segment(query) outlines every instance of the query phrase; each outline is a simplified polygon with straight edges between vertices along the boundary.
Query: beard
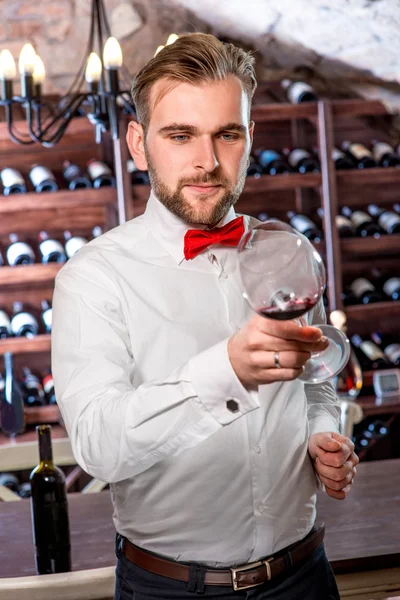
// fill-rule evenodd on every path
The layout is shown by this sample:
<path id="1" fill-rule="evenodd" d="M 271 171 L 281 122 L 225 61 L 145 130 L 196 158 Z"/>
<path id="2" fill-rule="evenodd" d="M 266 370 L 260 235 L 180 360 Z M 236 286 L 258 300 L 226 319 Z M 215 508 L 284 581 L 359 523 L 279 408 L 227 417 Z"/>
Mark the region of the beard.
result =
<path id="1" fill-rule="evenodd" d="M 211 226 L 215 226 L 228 212 L 231 206 L 235 204 L 239 198 L 243 190 L 245 184 L 247 168 L 246 164 L 241 167 L 238 175 L 237 182 L 234 184 L 228 179 L 216 173 L 206 173 L 196 178 L 190 179 L 182 178 L 178 180 L 175 190 L 171 190 L 160 178 L 152 162 L 146 147 L 145 148 L 145 154 L 151 186 L 159 201 L 171 212 L 187 224 L 201 224 Z M 189 185 L 207 185 L 219 185 L 224 189 L 224 193 L 211 208 L 208 208 L 207 198 L 209 194 L 198 194 L 198 200 L 199 207 L 194 208 L 185 197 L 183 191 L 184 186 Z M 201 210 L 201 204 L 205 204 L 203 210 Z"/>

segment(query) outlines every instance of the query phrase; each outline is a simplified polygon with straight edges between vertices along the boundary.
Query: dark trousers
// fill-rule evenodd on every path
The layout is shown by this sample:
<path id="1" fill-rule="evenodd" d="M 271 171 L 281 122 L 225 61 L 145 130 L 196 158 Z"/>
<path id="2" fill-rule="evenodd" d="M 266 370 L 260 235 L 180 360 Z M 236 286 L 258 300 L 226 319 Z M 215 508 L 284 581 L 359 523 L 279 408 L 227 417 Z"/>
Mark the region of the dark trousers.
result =
<path id="1" fill-rule="evenodd" d="M 340 600 L 339 594 L 335 578 L 325 553 L 323 542 L 313 553 L 307 561 L 299 566 L 293 566 L 275 580 L 247 590 L 235 591 L 230 587 L 226 586 L 202 585 L 201 578 L 202 569 L 196 569 L 194 562 L 192 570 L 193 576 L 191 581 L 185 582 L 154 574 L 139 567 L 130 562 L 119 550 L 117 545 L 117 553 L 116 584 L 114 600 L 170 600 L 189 599 L 194 600 L 198 598 L 234 600 L 242 599 L 257 600 Z M 203 570 L 205 565 L 199 565 Z"/>

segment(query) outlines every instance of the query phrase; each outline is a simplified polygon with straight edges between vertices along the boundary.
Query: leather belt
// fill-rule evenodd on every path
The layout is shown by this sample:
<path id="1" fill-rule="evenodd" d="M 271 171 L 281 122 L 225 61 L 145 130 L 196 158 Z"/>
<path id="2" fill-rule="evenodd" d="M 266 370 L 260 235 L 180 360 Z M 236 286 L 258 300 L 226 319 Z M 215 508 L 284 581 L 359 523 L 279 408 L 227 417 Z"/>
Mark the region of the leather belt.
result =
<path id="1" fill-rule="evenodd" d="M 273 579 L 282 574 L 288 569 L 288 565 L 298 565 L 305 562 L 323 541 L 326 526 L 322 524 L 318 529 L 314 527 L 304 539 L 289 546 L 279 551 L 276 556 L 270 556 L 255 562 L 232 568 L 220 569 L 206 568 L 204 585 L 232 586 L 234 590 L 239 590 L 251 588 Z M 161 558 L 134 545 L 124 537 L 122 551 L 129 560 L 136 565 L 155 574 L 182 581 L 189 582 L 190 565 Z"/>

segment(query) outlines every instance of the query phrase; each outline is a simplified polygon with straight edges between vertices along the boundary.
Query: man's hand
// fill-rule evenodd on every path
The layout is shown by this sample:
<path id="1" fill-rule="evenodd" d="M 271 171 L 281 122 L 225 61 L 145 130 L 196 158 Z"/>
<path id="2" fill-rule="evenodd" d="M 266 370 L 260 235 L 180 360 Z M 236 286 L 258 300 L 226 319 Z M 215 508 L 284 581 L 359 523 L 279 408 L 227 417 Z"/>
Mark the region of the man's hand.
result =
<path id="1" fill-rule="evenodd" d="M 354 443 L 348 438 L 335 432 L 325 432 L 313 434 L 309 437 L 308 450 L 313 462 L 314 468 L 323 484 L 325 485 L 326 493 L 333 498 L 342 500 L 345 499 L 350 489 L 356 474 L 356 466 L 359 462 L 359 458 L 354 451 Z"/>

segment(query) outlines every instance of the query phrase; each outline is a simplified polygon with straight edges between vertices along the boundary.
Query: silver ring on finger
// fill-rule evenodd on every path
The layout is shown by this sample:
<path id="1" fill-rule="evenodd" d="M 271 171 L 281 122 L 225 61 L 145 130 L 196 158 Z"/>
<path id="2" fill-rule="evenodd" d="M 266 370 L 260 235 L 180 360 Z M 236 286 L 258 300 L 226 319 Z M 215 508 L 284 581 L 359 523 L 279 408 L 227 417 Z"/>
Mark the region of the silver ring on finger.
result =
<path id="1" fill-rule="evenodd" d="M 279 361 L 279 352 L 275 352 L 274 355 L 274 359 L 275 367 L 278 368 L 282 368 L 282 367 Z"/>

